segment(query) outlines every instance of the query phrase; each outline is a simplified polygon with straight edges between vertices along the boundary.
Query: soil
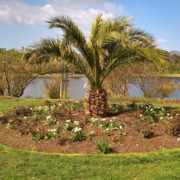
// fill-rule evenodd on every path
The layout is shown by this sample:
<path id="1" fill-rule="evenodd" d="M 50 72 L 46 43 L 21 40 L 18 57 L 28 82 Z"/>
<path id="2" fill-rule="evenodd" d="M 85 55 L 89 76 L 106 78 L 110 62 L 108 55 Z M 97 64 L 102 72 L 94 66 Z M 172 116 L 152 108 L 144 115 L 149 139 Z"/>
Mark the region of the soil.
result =
<path id="1" fill-rule="evenodd" d="M 0 144 L 2 144 L 21 149 L 32 150 L 43 152 L 47 152 L 74 153 L 97 153 L 96 142 L 99 140 L 105 139 L 108 140 L 110 148 L 112 149 L 112 153 L 137 153 L 148 152 L 167 149 L 176 148 L 180 148 L 180 141 L 178 141 L 179 135 L 175 136 L 166 132 L 166 128 L 164 124 L 160 123 L 156 123 L 153 127 L 153 137 L 149 138 L 144 138 L 142 131 L 147 127 L 145 123 L 140 122 L 139 117 L 142 111 L 138 110 L 131 112 L 125 112 L 115 115 L 117 121 L 123 123 L 123 128 L 127 135 L 123 135 L 116 131 L 114 131 L 108 135 L 103 133 L 103 130 L 100 128 L 95 126 L 91 126 L 88 121 L 89 117 L 87 117 L 82 110 L 77 110 L 66 114 L 65 118 L 59 118 L 60 123 L 64 123 L 68 118 L 72 118 L 72 114 L 75 114 L 75 119 L 80 119 L 83 123 L 83 131 L 87 133 L 93 130 L 97 134 L 91 137 L 87 135 L 87 138 L 81 142 L 71 142 L 67 141 L 69 133 L 63 130 L 59 132 L 61 138 L 54 140 L 42 140 L 37 142 L 33 140 L 31 135 L 21 135 L 18 129 L 12 129 L 6 128 L 6 124 L 0 124 Z M 113 117 L 106 117 L 107 120 Z"/>

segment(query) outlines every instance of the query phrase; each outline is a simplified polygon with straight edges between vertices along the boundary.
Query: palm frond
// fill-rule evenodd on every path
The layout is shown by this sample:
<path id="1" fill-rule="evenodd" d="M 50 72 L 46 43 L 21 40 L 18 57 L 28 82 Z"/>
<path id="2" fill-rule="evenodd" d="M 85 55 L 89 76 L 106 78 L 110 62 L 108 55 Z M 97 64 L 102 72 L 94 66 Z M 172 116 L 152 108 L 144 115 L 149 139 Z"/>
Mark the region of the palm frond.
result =
<path id="1" fill-rule="evenodd" d="M 145 47 L 151 46 L 155 46 L 155 41 L 154 37 L 150 34 L 144 31 L 139 29 L 131 28 L 130 30 L 129 28 L 128 34 L 131 41 L 136 42 L 141 42 L 141 46 L 143 42 Z"/>
<path id="2" fill-rule="evenodd" d="M 93 54 L 91 48 L 90 49 L 87 43 L 85 35 L 83 33 L 78 27 L 72 20 L 72 19 L 66 16 L 61 16 L 59 17 L 54 17 L 52 18 L 48 21 L 46 22 L 49 24 L 49 28 L 59 28 L 63 31 L 64 41 L 66 41 L 67 44 L 71 44 L 71 46 L 72 46 L 84 56 L 86 61 L 87 61 L 90 67 L 92 68 L 94 64 L 93 63 Z"/>
<path id="3" fill-rule="evenodd" d="M 62 42 L 60 46 L 61 52 L 61 58 L 67 62 L 68 63 L 73 65 L 78 68 L 81 73 L 85 75 L 91 84 L 94 84 L 95 80 L 94 80 L 92 72 L 86 61 L 84 61 L 83 57 L 79 54 L 73 49 L 71 47 L 67 46 L 67 44 Z"/>
<path id="4" fill-rule="evenodd" d="M 101 26 L 103 22 L 102 15 L 103 14 L 98 14 L 96 17 L 96 18 L 92 25 L 90 33 L 90 40 L 93 45 L 97 40 L 97 36 L 99 35 L 99 31 L 101 30 Z"/>
<path id="5" fill-rule="evenodd" d="M 60 49 L 59 48 L 60 40 L 56 39 L 48 38 L 47 39 L 43 39 L 39 42 L 35 43 L 28 48 L 26 49 L 26 53 L 25 53 L 23 58 L 27 60 L 34 59 L 35 59 L 35 61 L 40 63 L 44 62 L 48 62 L 52 57 L 57 58 L 59 58 L 61 55 Z"/>

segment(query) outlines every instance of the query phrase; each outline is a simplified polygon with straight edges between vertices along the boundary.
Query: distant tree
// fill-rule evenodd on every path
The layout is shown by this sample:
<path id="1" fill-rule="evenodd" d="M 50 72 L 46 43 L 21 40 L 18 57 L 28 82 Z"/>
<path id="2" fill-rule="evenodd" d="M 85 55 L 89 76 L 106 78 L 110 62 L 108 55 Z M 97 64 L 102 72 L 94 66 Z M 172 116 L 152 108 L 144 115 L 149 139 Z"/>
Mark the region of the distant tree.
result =
<path id="1" fill-rule="evenodd" d="M 10 50 L 0 49 L 0 93 L 1 95 L 5 95 L 19 97 L 22 95 L 25 89 L 30 82 L 40 75 L 46 74 L 47 73 L 52 72 L 53 68 L 58 66 L 59 63 L 54 63 L 52 60 L 50 64 L 33 65 L 28 63 L 22 60 L 22 53 L 16 50 Z"/>

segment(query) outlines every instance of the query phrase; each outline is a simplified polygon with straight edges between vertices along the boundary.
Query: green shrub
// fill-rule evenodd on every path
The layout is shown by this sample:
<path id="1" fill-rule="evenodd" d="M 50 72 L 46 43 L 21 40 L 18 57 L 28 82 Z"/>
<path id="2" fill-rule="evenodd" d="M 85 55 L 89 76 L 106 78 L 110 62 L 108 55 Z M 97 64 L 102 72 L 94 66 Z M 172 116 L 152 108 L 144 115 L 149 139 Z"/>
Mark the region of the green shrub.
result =
<path id="1" fill-rule="evenodd" d="M 107 141 L 101 140 L 103 141 L 98 141 L 96 144 L 97 149 L 102 153 L 105 154 L 107 154 L 111 152 L 111 148 L 109 146 L 108 141 Z"/>

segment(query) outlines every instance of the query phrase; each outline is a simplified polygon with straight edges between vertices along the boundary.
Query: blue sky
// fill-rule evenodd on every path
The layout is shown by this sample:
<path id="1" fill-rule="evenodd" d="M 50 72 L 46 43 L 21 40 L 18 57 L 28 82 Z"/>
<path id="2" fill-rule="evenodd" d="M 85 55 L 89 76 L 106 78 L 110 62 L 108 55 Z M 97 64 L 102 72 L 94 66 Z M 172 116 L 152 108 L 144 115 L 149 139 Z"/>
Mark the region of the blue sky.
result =
<path id="1" fill-rule="evenodd" d="M 131 16 L 135 25 L 154 35 L 160 47 L 167 50 L 180 50 L 180 11 L 180 0 L 90 0 L 92 1 L 84 0 L 0 0 L 0 47 L 9 49 L 14 48 L 20 49 L 22 47 L 26 47 L 34 42 L 46 37 L 57 37 L 60 31 L 54 30 L 49 30 L 44 22 L 51 16 L 63 15 L 65 14 L 70 16 L 81 28 L 87 35 L 90 28 L 91 23 L 98 12 L 102 12 L 105 17 L 124 16 Z"/>

